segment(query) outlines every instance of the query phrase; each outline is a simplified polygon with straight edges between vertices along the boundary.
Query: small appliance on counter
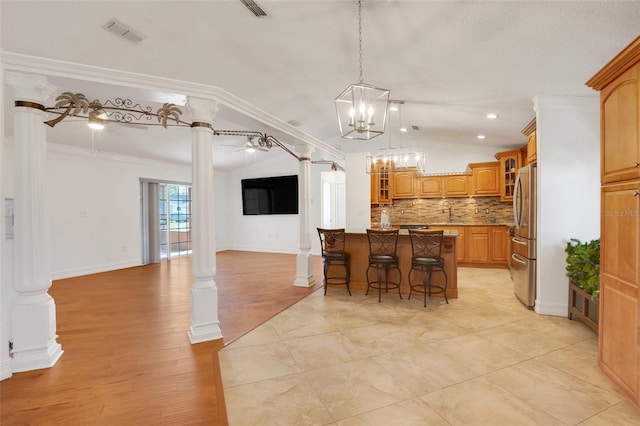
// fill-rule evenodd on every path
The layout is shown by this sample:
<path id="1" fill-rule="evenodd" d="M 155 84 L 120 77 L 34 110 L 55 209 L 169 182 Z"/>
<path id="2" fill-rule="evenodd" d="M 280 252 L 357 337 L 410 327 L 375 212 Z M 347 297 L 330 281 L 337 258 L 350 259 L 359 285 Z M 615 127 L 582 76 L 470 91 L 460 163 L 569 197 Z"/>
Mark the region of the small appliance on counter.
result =
<path id="1" fill-rule="evenodd" d="M 514 221 L 515 225 L 513 230 L 511 264 L 513 269 L 514 291 L 518 299 L 529 309 L 533 309 L 535 303 L 536 289 L 536 175 L 537 169 L 536 164 L 530 164 L 520 169 L 515 184 L 513 200 Z"/>

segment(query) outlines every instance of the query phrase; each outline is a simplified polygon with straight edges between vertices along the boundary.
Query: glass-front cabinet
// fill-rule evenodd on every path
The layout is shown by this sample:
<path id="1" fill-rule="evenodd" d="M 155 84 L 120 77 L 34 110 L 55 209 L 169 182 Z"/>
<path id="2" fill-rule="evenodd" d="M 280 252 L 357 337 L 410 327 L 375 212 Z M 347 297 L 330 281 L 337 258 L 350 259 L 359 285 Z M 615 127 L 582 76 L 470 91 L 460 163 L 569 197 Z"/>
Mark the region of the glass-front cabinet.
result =
<path id="1" fill-rule="evenodd" d="M 509 201 L 513 200 L 513 197 L 517 172 L 521 165 L 521 151 L 519 149 L 496 153 L 495 157 L 500 161 L 500 193 L 501 201 Z"/>
<path id="2" fill-rule="evenodd" d="M 392 162 L 388 161 L 379 160 L 371 164 L 371 203 L 389 203 L 391 200 L 391 195 L 390 191 L 391 187 L 391 175 L 390 171 L 392 167 Z"/>

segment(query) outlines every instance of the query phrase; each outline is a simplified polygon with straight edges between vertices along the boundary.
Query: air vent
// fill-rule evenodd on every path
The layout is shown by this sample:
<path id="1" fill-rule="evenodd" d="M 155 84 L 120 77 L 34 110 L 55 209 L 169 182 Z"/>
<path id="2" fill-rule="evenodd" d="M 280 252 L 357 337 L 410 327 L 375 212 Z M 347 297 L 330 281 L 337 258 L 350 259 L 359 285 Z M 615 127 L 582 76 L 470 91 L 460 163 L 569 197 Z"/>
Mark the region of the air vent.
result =
<path id="1" fill-rule="evenodd" d="M 417 131 L 421 130 L 420 129 L 419 126 L 415 125 L 413 125 L 411 126 L 412 130 Z"/>
<path id="2" fill-rule="evenodd" d="M 257 17 L 262 17 L 267 16 L 266 12 L 252 0 L 239 0 Z"/>
<path id="3" fill-rule="evenodd" d="M 143 40 L 146 36 L 132 29 L 114 18 L 105 24 L 103 28 L 119 37 L 127 40 L 134 43 L 138 43 Z"/>

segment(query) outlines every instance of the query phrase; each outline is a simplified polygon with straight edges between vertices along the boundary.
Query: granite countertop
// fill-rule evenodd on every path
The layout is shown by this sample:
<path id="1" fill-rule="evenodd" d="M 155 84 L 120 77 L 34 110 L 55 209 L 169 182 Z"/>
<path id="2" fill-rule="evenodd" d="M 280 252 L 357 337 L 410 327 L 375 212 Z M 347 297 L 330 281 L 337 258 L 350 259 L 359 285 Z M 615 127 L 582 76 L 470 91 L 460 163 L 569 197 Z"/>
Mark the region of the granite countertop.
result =
<path id="1" fill-rule="evenodd" d="M 346 232 L 348 234 L 366 234 L 366 229 L 347 229 Z M 444 236 L 457 237 L 459 234 L 457 230 L 444 230 L 443 234 Z M 408 229 L 399 229 L 399 235 L 407 235 L 409 234 Z M 394 226 L 395 229 L 398 226 Z M 376 229 L 378 228 L 374 228 L 372 229 Z"/>

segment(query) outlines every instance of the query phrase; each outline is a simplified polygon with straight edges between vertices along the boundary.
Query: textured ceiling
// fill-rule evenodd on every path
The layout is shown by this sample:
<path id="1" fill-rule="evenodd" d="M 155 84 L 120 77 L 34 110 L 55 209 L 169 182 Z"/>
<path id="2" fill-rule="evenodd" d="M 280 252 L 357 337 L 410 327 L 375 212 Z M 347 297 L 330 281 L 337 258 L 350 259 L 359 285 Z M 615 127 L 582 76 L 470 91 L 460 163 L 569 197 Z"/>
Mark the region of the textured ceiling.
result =
<path id="1" fill-rule="evenodd" d="M 418 126 L 402 136 L 381 136 L 369 144 L 339 139 L 333 100 L 348 84 L 358 81 L 357 9 L 354 1 L 308 0 L 291 1 L 263 0 L 257 2 L 269 16 L 257 18 L 237 0 L 215 1 L 130 2 L 124 1 L 1 1 L 2 48 L 7 51 L 218 86 L 282 120 L 299 122 L 299 129 L 346 152 L 372 150 L 389 145 L 414 145 L 428 151 L 429 144 L 449 144 L 453 150 L 480 144 L 498 149 L 520 146 L 526 141 L 520 131 L 534 116 L 531 99 L 537 95 L 596 95 L 583 84 L 640 33 L 640 1 L 365 1 L 363 8 L 363 52 L 364 82 L 391 89 L 391 98 L 406 101 L 399 116 L 392 117 L 390 125 Z M 169 143 L 155 154 L 136 147 L 134 142 L 122 143 L 116 150 L 151 157 L 162 151 L 162 158 L 188 161 L 188 132 L 182 142 Z M 147 37 L 137 44 L 122 40 L 101 28 L 114 17 Z M 118 137 L 140 140 L 163 138 L 153 130 L 128 129 Z M 489 121 L 485 117 L 488 112 L 496 112 L 500 119 Z M 487 135 L 483 142 L 475 138 L 479 133 Z"/>

